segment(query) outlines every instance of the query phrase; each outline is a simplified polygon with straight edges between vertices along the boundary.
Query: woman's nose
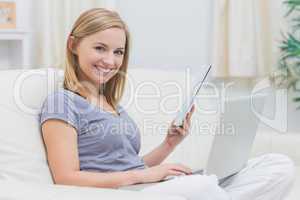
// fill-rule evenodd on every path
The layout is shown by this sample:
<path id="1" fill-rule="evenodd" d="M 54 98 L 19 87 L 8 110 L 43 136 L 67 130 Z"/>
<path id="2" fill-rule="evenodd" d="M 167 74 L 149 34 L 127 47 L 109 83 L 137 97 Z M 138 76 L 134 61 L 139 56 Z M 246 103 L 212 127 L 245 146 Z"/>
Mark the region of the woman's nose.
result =
<path id="1" fill-rule="evenodd" d="M 112 53 L 107 53 L 103 59 L 103 62 L 107 65 L 113 65 L 114 63 L 114 54 Z"/>

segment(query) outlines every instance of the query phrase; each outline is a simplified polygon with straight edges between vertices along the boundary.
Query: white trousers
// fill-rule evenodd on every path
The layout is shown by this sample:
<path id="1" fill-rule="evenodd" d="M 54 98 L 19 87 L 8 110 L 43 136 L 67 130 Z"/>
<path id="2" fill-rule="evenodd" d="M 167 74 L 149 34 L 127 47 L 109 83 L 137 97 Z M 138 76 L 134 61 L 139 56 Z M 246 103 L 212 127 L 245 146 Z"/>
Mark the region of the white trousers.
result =
<path id="1" fill-rule="evenodd" d="M 266 200 L 283 200 L 291 187 L 294 180 L 295 168 L 293 163 L 287 156 L 279 154 L 268 154 L 249 160 L 245 168 L 235 175 L 229 178 L 219 186 L 216 176 L 197 175 L 181 176 L 167 181 L 154 184 L 141 190 L 141 191 L 146 192 L 182 196 L 189 200 Z"/>

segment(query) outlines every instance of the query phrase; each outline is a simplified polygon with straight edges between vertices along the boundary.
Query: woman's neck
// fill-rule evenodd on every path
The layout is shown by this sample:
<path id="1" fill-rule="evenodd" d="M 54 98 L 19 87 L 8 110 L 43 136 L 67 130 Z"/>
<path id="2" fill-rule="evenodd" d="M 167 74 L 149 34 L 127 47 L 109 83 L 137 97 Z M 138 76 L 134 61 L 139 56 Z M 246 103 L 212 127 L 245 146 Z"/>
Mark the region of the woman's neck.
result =
<path id="1" fill-rule="evenodd" d="M 83 72 L 79 72 L 78 75 L 78 79 L 80 83 L 84 88 L 88 90 L 89 96 L 94 98 L 98 98 L 100 94 L 99 95 L 100 91 L 100 85 L 98 85 L 91 83 L 89 79 L 88 79 Z M 88 98 L 90 97 L 85 97 Z"/>

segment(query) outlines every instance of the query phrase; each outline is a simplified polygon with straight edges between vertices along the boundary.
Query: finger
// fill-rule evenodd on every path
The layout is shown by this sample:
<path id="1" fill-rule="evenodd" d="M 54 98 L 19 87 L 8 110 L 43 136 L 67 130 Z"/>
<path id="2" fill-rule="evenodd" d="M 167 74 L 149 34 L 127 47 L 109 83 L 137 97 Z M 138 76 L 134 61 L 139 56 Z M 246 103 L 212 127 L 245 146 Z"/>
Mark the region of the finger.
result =
<path id="1" fill-rule="evenodd" d="M 174 125 L 175 121 L 175 118 L 173 121 L 172 119 L 171 125 L 174 126 L 176 125 Z"/>
<path id="2" fill-rule="evenodd" d="M 186 174 L 188 174 L 192 173 L 192 169 L 191 169 L 188 167 L 181 164 L 174 164 L 173 168 L 171 169 L 183 172 Z"/>
<path id="3" fill-rule="evenodd" d="M 178 127 L 183 127 L 183 124 L 182 126 L 178 126 L 174 124 L 173 123 L 170 127 L 170 128 L 172 131 L 176 131 Z"/>
<path id="4" fill-rule="evenodd" d="M 194 112 L 196 108 L 194 103 L 191 110 L 191 113 L 195 113 Z"/>
<path id="5" fill-rule="evenodd" d="M 173 129 L 177 126 L 173 123 L 175 123 L 175 120 L 172 120 L 170 127 L 172 129 Z"/>
<path id="6" fill-rule="evenodd" d="M 188 125 L 190 126 L 191 122 L 191 119 L 193 114 L 195 110 L 195 106 L 194 104 L 192 109 L 191 112 L 188 113 L 187 118 Z"/>
<path id="7" fill-rule="evenodd" d="M 171 176 L 169 175 L 174 176 L 179 176 L 187 174 L 181 171 L 170 169 L 168 172 L 168 176 Z"/>
<path id="8" fill-rule="evenodd" d="M 187 131 L 189 126 L 189 122 L 188 119 L 185 119 L 183 125 L 184 132 L 185 131 Z"/>
<path id="9" fill-rule="evenodd" d="M 189 167 L 180 163 L 173 163 L 175 164 L 171 163 L 167 163 L 169 164 L 165 164 L 164 166 L 171 170 L 180 171 L 186 173 L 192 173 L 192 169 Z"/>
<path id="10" fill-rule="evenodd" d="M 184 165 L 180 164 L 178 165 L 183 169 L 186 174 L 191 174 L 192 173 L 192 169 Z"/>
<path id="11" fill-rule="evenodd" d="M 175 132 L 178 130 L 176 128 L 178 127 L 174 124 L 175 122 L 175 121 L 174 119 L 171 123 L 171 127 L 170 125 L 169 129 L 171 132 Z"/>
<path id="12" fill-rule="evenodd" d="M 178 134 L 179 133 L 180 135 L 180 129 L 181 127 L 176 126 L 172 126 L 171 129 L 170 129 L 172 134 Z"/>
<path id="13" fill-rule="evenodd" d="M 189 115 L 184 121 L 183 126 L 182 128 L 186 131 L 188 131 L 190 126 L 190 120 L 191 122 L 190 117 Z"/>
<path id="14" fill-rule="evenodd" d="M 185 129 L 182 127 L 176 127 L 176 131 L 181 135 L 184 136 L 186 133 Z"/>
<path id="15" fill-rule="evenodd" d="M 185 119 L 188 121 L 190 120 L 192 113 L 190 112 L 188 112 Z"/>
<path id="16" fill-rule="evenodd" d="M 193 105 L 189 113 L 190 118 L 191 117 L 195 111 L 195 105 Z"/>
<path id="17" fill-rule="evenodd" d="M 187 119 L 187 124 L 190 125 L 192 113 L 189 113 L 187 116 L 186 121 Z"/>
<path id="18" fill-rule="evenodd" d="M 186 119 L 190 118 L 191 114 L 192 113 L 188 112 L 185 117 L 185 119 Z"/>

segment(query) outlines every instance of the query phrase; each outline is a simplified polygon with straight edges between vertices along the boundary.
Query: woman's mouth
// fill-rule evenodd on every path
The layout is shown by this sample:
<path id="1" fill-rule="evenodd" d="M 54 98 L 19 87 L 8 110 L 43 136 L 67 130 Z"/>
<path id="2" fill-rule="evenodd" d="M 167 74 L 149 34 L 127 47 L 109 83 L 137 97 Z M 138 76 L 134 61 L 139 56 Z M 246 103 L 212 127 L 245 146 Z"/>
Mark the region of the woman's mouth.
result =
<path id="1" fill-rule="evenodd" d="M 99 74 L 106 75 L 112 71 L 114 70 L 106 68 L 105 68 L 98 66 L 94 65 L 94 69 L 95 68 L 97 73 Z"/>

